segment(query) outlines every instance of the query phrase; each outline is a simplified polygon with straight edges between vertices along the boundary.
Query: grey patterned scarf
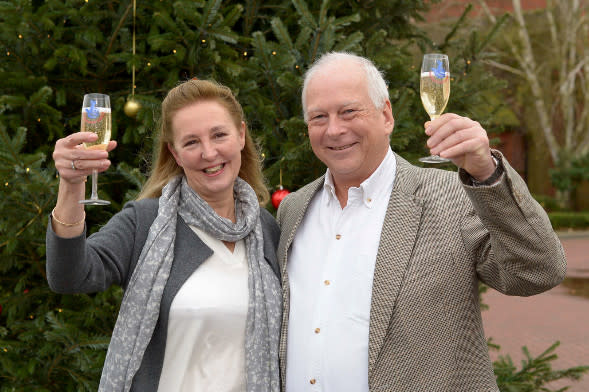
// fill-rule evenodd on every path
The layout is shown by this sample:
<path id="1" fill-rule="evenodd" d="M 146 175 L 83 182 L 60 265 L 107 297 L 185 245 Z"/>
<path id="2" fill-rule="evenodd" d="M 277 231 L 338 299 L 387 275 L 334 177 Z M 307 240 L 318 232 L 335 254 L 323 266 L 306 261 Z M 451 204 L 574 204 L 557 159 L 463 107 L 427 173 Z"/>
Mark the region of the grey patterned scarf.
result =
<path id="1" fill-rule="evenodd" d="M 160 197 L 158 214 L 151 227 L 141 254 L 124 295 L 107 354 L 98 392 L 126 392 L 130 390 L 133 378 L 140 366 L 146 348 L 150 340 L 158 318 L 162 294 L 168 278 L 173 260 L 177 215 L 181 216 L 187 224 L 196 226 L 221 240 L 232 242 L 245 239 L 248 267 L 248 286 L 249 296 L 245 338 L 245 367 L 247 392 L 279 391 L 278 349 L 281 317 L 281 294 L 279 281 L 263 256 L 263 238 L 258 201 L 254 191 L 244 180 L 237 178 L 234 188 L 236 203 L 236 223 L 218 216 L 214 211 L 188 184 L 184 176 L 178 176 L 170 181 L 164 188 Z"/>

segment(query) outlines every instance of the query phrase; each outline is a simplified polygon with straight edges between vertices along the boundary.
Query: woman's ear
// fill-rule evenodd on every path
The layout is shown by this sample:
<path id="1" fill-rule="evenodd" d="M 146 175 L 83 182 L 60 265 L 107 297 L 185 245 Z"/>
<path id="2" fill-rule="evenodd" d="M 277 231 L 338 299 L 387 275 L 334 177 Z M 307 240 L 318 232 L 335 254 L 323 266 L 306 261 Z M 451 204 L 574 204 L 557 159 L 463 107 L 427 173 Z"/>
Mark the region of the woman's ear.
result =
<path id="1" fill-rule="evenodd" d="M 241 125 L 239 132 L 239 138 L 240 142 L 241 150 L 243 150 L 245 146 L 245 139 L 246 129 L 246 125 L 244 121 L 243 122 L 242 120 Z"/>
<path id="2" fill-rule="evenodd" d="M 178 166 L 183 167 L 175 150 L 173 146 L 169 143 L 167 143 L 167 147 L 170 152 L 174 158 Z"/>

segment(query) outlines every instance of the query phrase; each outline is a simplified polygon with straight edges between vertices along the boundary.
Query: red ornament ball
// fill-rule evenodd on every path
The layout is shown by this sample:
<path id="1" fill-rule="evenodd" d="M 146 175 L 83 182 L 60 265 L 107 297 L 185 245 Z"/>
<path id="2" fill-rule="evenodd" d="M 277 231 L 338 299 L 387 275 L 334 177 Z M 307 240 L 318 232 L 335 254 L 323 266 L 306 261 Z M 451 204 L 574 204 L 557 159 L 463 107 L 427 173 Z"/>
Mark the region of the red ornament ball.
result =
<path id="1" fill-rule="evenodd" d="M 272 205 L 277 209 L 282 200 L 291 192 L 285 189 L 281 186 L 279 186 L 279 189 L 272 194 L 271 199 Z"/>

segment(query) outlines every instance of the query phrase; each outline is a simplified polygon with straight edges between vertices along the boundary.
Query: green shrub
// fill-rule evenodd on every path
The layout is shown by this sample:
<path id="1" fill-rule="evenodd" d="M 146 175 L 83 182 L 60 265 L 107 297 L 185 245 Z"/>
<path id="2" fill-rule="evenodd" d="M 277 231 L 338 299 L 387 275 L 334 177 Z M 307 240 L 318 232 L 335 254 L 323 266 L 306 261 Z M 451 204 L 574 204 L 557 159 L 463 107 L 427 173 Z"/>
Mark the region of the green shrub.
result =
<path id="1" fill-rule="evenodd" d="M 570 229 L 578 229 L 589 228 L 589 212 L 555 211 L 557 212 L 549 212 L 548 215 L 552 224 L 552 225 L 555 230 Z"/>

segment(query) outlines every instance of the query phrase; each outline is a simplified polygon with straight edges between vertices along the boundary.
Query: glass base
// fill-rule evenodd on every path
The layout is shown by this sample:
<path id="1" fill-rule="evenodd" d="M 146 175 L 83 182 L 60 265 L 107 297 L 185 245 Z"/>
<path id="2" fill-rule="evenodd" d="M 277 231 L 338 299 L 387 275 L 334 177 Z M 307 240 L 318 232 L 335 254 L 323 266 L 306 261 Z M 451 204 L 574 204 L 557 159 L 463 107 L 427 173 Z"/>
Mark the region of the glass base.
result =
<path id="1" fill-rule="evenodd" d="M 88 205 L 107 205 L 111 204 L 110 201 L 98 199 L 88 199 L 86 200 L 79 200 L 80 205 L 81 204 Z"/>
<path id="2" fill-rule="evenodd" d="M 419 158 L 419 161 L 425 163 L 431 163 L 435 164 L 442 163 L 446 163 L 451 162 L 451 160 L 446 158 L 443 158 L 437 155 L 431 155 L 431 156 Z"/>

